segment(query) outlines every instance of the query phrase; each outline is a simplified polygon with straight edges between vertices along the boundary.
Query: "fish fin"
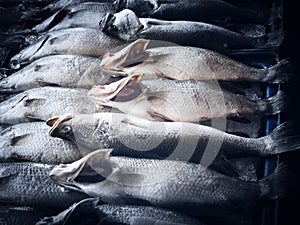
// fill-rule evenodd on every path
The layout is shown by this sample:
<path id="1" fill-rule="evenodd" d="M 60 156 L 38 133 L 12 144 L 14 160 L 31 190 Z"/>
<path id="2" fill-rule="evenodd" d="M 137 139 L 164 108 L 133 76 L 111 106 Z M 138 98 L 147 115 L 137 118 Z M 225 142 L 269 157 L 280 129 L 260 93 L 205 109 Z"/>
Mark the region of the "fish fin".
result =
<path id="1" fill-rule="evenodd" d="M 288 168 L 287 164 L 283 163 L 282 162 L 275 170 L 272 174 L 266 177 L 259 181 L 259 185 L 261 190 L 261 197 L 267 199 L 276 199 L 285 197 L 293 194 L 297 189 L 296 184 L 295 186 L 296 180 L 295 173 L 291 170 Z"/>
<path id="2" fill-rule="evenodd" d="M 233 177 L 237 177 L 238 175 L 237 173 L 227 159 L 224 154 L 219 154 L 213 162 L 209 167 L 214 170 L 222 174 Z"/>
<path id="3" fill-rule="evenodd" d="M 266 156 L 274 154 L 278 154 L 280 153 L 287 152 L 300 149 L 300 130 L 291 120 L 280 125 L 276 128 L 273 131 L 270 135 L 261 138 L 267 143 L 267 148 L 265 148 L 262 154 Z"/>
<path id="4" fill-rule="evenodd" d="M 269 98 L 265 100 L 260 100 L 256 101 L 258 106 L 258 111 L 263 113 L 265 115 L 273 115 L 282 112 L 286 111 L 289 105 L 288 96 L 282 91 L 278 91 L 278 92 L 276 95 Z"/>
<path id="5" fill-rule="evenodd" d="M 121 196 L 119 196 L 123 201 L 125 204 L 135 205 L 139 205 L 148 206 L 152 204 L 146 200 L 137 198 L 124 194 Z"/>
<path id="6" fill-rule="evenodd" d="M 174 120 L 165 115 L 158 112 L 152 110 L 148 110 L 147 112 L 153 119 L 158 121 L 160 120 L 164 121 L 175 122 Z"/>
<path id="7" fill-rule="evenodd" d="M 120 173 L 115 174 L 115 178 L 116 177 L 118 182 L 122 184 L 129 184 L 134 186 L 137 185 L 141 185 L 141 184 L 145 178 L 145 175 L 141 174 L 136 174 L 124 172 L 123 174 L 122 170 L 118 172 Z"/>
<path id="8" fill-rule="evenodd" d="M 145 217 L 134 217 L 130 219 L 130 225 L 141 225 L 139 224 L 148 225 L 189 225 L 186 223 L 181 223 L 165 221 L 151 218 Z"/>
<path id="9" fill-rule="evenodd" d="M 20 142 L 25 138 L 29 136 L 29 134 L 23 134 L 25 135 L 16 136 L 11 139 L 11 146 L 15 146 L 19 145 Z"/>
<path id="10" fill-rule="evenodd" d="M 40 80 L 36 80 L 36 81 L 40 87 L 52 86 L 53 87 L 60 87 L 60 85 L 53 83 Z"/>
<path id="11" fill-rule="evenodd" d="M 230 165 L 232 166 L 237 173 L 238 174 L 238 178 L 245 181 L 257 181 L 258 179 L 258 171 L 260 171 L 261 167 L 260 169 L 261 159 L 258 157 L 254 157 L 252 158 L 249 157 L 245 158 L 241 158 L 233 159 L 229 160 Z"/>
<path id="12" fill-rule="evenodd" d="M 290 63 L 289 59 L 284 59 L 273 66 L 267 69 L 268 72 L 264 80 L 262 81 L 266 81 L 270 83 L 286 83 L 291 80 L 293 79 L 293 75 L 294 75 L 291 63 Z"/>
<path id="13" fill-rule="evenodd" d="M 137 127 L 142 129 L 149 130 L 149 128 L 148 124 L 150 121 L 145 119 L 136 117 L 134 120 L 133 117 L 128 117 L 124 119 L 120 122 L 123 123 L 127 124 L 129 125 Z"/>
<path id="14" fill-rule="evenodd" d="M 0 81 L 0 93 L 7 93 L 14 92 L 15 90 L 15 82 L 13 83 L 9 82 L 9 79 L 4 79 Z"/>

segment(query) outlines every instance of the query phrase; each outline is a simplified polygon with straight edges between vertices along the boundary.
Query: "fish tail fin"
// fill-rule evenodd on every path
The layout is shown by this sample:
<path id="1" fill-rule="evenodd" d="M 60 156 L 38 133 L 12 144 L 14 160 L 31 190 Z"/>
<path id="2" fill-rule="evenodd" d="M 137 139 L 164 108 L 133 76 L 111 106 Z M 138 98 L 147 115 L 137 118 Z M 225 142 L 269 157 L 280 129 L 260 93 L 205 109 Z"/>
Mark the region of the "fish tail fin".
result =
<path id="1" fill-rule="evenodd" d="M 259 184 L 261 192 L 261 198 L 268 199 L 274 199 L 283 198 L 289 195 L 295 191 L 295 175 L 292 170 L 288 168 L 287 164 L 283 163 L 277 167 L 273 173 L 259 181 Z"/>
<path id="2" fill-rule="evenodd" d="M 286 83 L 292 79 L 293 77 L 293 73 L 291 64 L 289 60 L 288 59 L 284 59 L 273 66 L 269 68 L 268 67 L 268 72 L 266 77 L 264 81 L 266 81 L 270 83 Z"/>
<path id="3" fill-rule="evenodd" d="M 300 131 L 292 121 L 288 121 L 280 125 L 276 128 L 273 131 L 270 135 L 263 137 L 264 140 L 267 146 L 264 150 L 265 155 L 269 155 L 282 153 L 292 151 L 299 149 L 300 149 Z"/>
<path id="4" fill-rule="evenodd" d="M 258 108 L 257 110 L 265 115 L 274 115 L 276 114 L 287 110 L 289 104 L 288 97 L 283 91 L 278 91 L 278 92 L 275 96 L 269 97 L 271 98 L 256 101 Z"/>

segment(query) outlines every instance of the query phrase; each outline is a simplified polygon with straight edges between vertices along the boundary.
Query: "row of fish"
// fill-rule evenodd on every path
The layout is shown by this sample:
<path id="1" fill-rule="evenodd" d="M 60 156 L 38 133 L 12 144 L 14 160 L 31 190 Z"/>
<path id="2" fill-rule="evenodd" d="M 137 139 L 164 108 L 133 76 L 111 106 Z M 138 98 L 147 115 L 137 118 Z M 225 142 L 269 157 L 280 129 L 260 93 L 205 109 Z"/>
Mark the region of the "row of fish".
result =
<path id="1" fill-rule="evenodd" d="M 280 0 L 257 2 L 227 0 L 198 1 L 192 0 L 87 0 L 58 0 L 22 1 L 14 0 L 6 7 L 14 10 L 17 5 L 32 6 L 26 13 L 21 10 L 16 19 L 22 18 L 24 24 L 43 21 L 15 34 L 7 32 L 0 35 L 4 48 L 9 43 L 17 43 L 24 48 L 11 59 L 0 81 L 0 91 L 4 100 L 0 102 L 0 201 L 9 205 L 2 205 L 1 224 L 99 224 L 161 224 L 168 225 L 191 224 L 253 224 L 245 203 L 251 204 L 258 200 L 280 198 L 292 193 L 294 173 L 284 164 L 279 165 L 271 175 L 261 179 L 257 171 L 260 160 L 266 157 L 300 149 L 300 134 L 292 122 L 283 123 L 269 135 L 260 137 L 261 116 L 272 115 L 288 110 L 287 96 L 281 90 L 271 98 L 263 99 L 258 83 L 288 83 L 294 78 L 289 60 L 284 59 L 263 69 L 232 59 L 228 50 L 246 48 L 277 48 L 283 40 Z"/>

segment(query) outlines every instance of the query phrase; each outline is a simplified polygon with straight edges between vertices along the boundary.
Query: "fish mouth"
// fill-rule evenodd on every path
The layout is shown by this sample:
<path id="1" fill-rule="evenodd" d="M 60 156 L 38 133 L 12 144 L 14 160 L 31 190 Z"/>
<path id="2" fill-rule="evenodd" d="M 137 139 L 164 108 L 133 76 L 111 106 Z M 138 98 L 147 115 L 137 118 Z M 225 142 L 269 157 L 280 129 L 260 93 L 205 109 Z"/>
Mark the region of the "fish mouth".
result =
<path id="1" fill-rule="evenodd" d="M 101 31 L 105 33 L 106 33 L 106 32 L 108 29 L 113 23 L 115 19 L 115 16 L 111 13 L 107 13 L 105 17 L 104 18 L 100 20 L 99 25 Z"/>
<path id="2" fill-rule="evenodd" d="M 64 122 L 68 121 L 74 118 L 73 114 L 66 114 L 66 115 L 54 117 L 47 120 L 46 123 L 47 125 L 51 127 L 50 132 L 49 130 L 49 135 L 53 137 L 55 137 L 55 132 L 60 125 Z"/>
<path id="3" fill-rule="evenodd" d="M 95 102 L 98 107 L 108 106 L 112 105 L 109 103 L 123 90 L 125 86 L 131 82 L 140 80 L 141 79 L 143 75 L 138 74 L 140 75 L 132 75 L 124 78 L 119 81 L 112 83 L 108 85 L 104 85 L 94 86 L 88 93 L 88 98 Z"/>

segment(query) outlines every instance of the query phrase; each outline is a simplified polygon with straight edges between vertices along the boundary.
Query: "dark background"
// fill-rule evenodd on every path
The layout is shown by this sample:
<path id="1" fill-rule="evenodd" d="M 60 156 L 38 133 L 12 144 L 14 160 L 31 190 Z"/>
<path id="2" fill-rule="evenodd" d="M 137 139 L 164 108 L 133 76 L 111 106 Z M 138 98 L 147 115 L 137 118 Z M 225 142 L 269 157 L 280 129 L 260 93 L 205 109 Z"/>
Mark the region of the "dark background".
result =
<path id="1" fill-rule="evenodd" d="M 284 89 L 289 96 L 291 107 L 286 115 L 286 119 L 290 119 L 294 120 L 298 128 L 300 128 L 300 62 L 299 49 L 300 39 L 299 32 L 300 26 L 299 22 L 300 12 L 297 2 L 299 1 L 289 0 L 284 0 L 284 21 L 286 33 L 286 37 L 280 51 L 280 55 L 284 58 L 287 57 L 291 58 L 294 68 L 295 77 L 295 81 L 290 84 L 285 86 Z M 287 161 L 289 166 L 296 174 L 296 179 L 291 180 L 292 183 L 290 185 L 294 186 L 295 193 L 286 199 L 280 200 L 279 203 L 279 212 L 278 217 L 279 225 L 296 225 L 300 224 L 300 206 L 299 208 L 300 200 L 300 150 L 282 156 L 283 160 Z"/>

